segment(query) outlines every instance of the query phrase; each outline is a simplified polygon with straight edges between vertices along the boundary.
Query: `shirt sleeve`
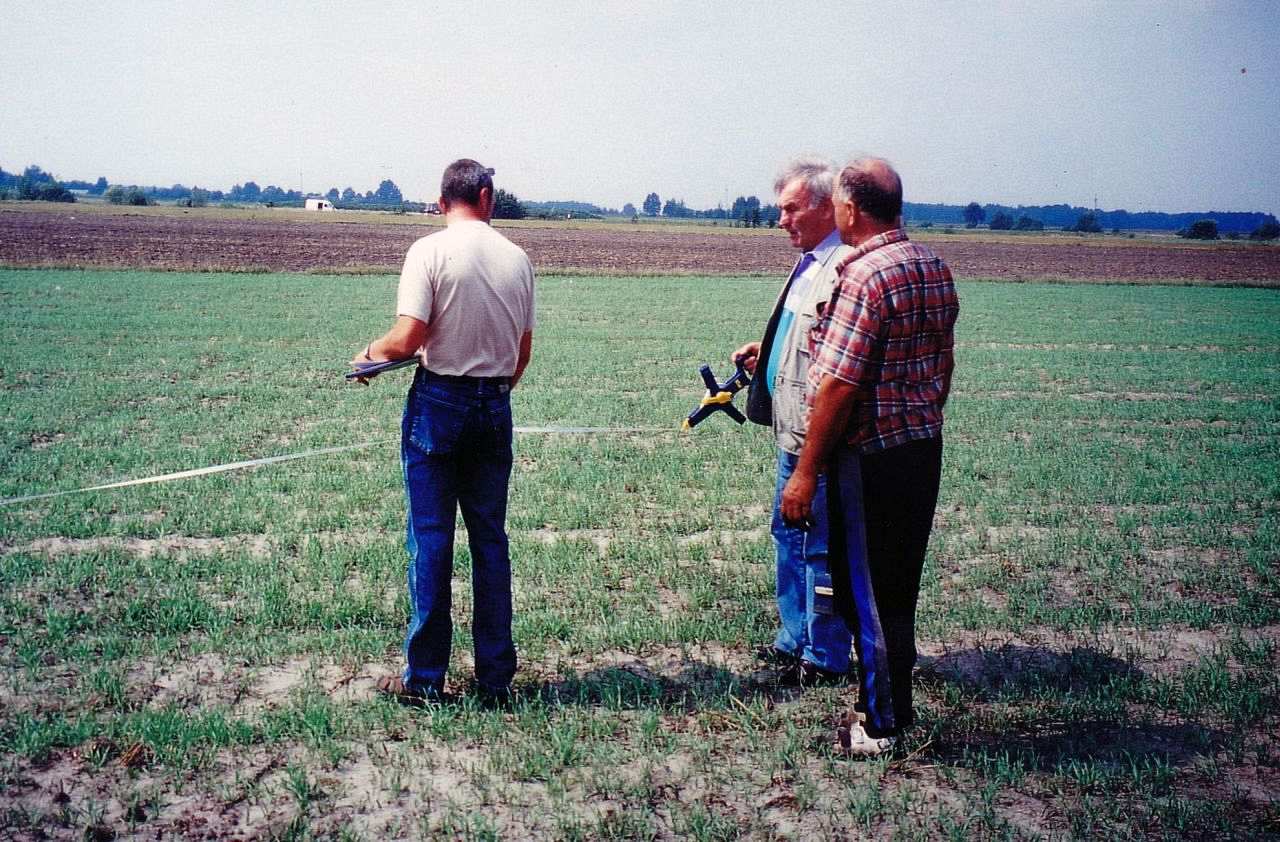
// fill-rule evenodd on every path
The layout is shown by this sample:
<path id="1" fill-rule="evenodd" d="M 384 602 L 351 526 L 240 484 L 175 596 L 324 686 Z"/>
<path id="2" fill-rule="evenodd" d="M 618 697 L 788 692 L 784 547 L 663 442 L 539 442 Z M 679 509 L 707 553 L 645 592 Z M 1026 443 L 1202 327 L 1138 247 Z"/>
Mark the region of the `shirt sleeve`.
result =
<path id="1" fill-rule="evenodd" d="M 536 288 L 536 279 L 532 263 L 528 261 L 529 292 L 528 299 L 527 312 L 525 316 L 526 332 L 532 332 L 536 325 L 536 310 L 535 306 Z"/>
<path id="2" fill-rule="evenodd" d="M 841 279 L 812 365 L 818 376 L 828 375 L 844 382 L 865 387 L 872 379 L 882 318 L 879 289 L 874 278 L 860 278 L 856 276 Z"/>
<path id="3" fill-rule="evenodd" d="M 425 324 L 430 324 L 435 291 L 433 283 L 432 264 L 432 257 L 434 250 L 425 238 L 414 243 L 407 252 L 401 273 L 397 293 L 396 316 L 406 315 L 417 319 Z"/>

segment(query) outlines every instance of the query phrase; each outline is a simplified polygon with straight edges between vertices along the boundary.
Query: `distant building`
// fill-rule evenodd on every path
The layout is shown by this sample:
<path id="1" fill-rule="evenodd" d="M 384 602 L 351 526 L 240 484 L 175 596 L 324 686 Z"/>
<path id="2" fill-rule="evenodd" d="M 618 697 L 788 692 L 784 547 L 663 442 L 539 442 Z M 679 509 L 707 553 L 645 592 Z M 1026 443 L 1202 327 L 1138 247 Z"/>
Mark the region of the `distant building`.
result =
<path id="1" fill-rule="evenodd" d="M 440 214 L 441 212 L 438 203 L 432 202 L 427 202 L 424 206 L 423 213 L 428 214 Z"/>
<path id="2" fill-rule="evenodd" d="M 334 205 L 326 199 L 320 198 L 309 198 L 305 200 L 305 209 L 311 211 L 335 211 Z"/>

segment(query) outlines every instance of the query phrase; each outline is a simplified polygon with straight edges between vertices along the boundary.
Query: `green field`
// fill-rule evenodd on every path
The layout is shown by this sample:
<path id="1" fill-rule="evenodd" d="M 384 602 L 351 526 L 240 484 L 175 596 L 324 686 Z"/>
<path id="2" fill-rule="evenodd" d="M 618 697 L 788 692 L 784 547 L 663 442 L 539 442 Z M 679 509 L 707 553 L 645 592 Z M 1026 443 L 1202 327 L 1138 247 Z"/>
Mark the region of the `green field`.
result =
<path id="1" fill-rule="evenodd" d="M 485 711 L 469 700 L 469 557 L 459 543 L 452 686 L 462 702 L 415 712 L 373 697 L 375 678 L 398 670 L 405 617 L 402 491 L 396 438 L 407 373 L 393 372 L 365 390 L 341 381 L 347 359 L 391 322 L 394 278 L 0 270 L 0 497 L 10 498 L 358 442 L 367 448 L 212 476 L 0 506 L 0 838 L 123 838 L 465 838 L 470 839 L 1251 838 L 1280 834 L 1280 383 L 1280 297 L 1274 290 L 963 283 L 942 492 L 921 603 L 920 724 L 898 757 L 864 763 L 835 758 L 827 742 L 851 691 L 783 689 L 751 650 L 772 638 L 771 440 L 718 417 L 683 435 L 677 425 L 701 395 L 696 369 L 758 335 L 776 289 L 768 279 L 542 277 L 533 362 L 514 399 L 518 425 L 645 427 L 653 431 L 596 435 L 519 434 L 510 518 L 516 581 L 519 703 L 510 711 Z"/>

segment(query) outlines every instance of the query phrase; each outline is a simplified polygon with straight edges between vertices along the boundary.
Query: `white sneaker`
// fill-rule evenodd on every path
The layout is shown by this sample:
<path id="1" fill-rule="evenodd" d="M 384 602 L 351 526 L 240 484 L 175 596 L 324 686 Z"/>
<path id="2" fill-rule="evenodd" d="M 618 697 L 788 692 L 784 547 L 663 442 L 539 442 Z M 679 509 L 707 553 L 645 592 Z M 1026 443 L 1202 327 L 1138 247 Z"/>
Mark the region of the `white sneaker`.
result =
<path id="1" fill-rule="evenodd" d="M 849 714 L 844 714 L 837 729 L 837 751 L 844 756 L 866 758 L 878 757 L 892 750 L 897 742 L 897 737 L 890 736 L 875 738 L 868 735 L 859 721 Z"/>

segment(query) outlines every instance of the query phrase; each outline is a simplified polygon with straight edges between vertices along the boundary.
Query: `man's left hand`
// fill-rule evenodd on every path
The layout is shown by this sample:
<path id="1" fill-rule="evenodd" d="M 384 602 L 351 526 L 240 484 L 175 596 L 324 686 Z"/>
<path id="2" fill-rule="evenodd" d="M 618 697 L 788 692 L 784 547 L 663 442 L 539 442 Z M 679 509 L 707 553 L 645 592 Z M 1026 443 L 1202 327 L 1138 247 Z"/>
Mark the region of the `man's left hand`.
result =
<path id="1" fill-rule="evenodd" d="M 784 523 L 793 528 L 807 529 L 813 525 L 812 502 L 816 493 L 817 477 L 806 473 L 796 472 L 790 477 L 783 490 L 780 503 L 780 510 Z"/>
<path id="2" fill-rule="evenodd" d="M 371 348 L 371 344 L 352 358 L 349 364 L 353 371 L 359 369 L 361 366 L 368 365 L 378 360 L 373 359 L 369 352 Z M 367 386 L 369 382 L 376 374 L 352 378 L 353 381 Z"/>

